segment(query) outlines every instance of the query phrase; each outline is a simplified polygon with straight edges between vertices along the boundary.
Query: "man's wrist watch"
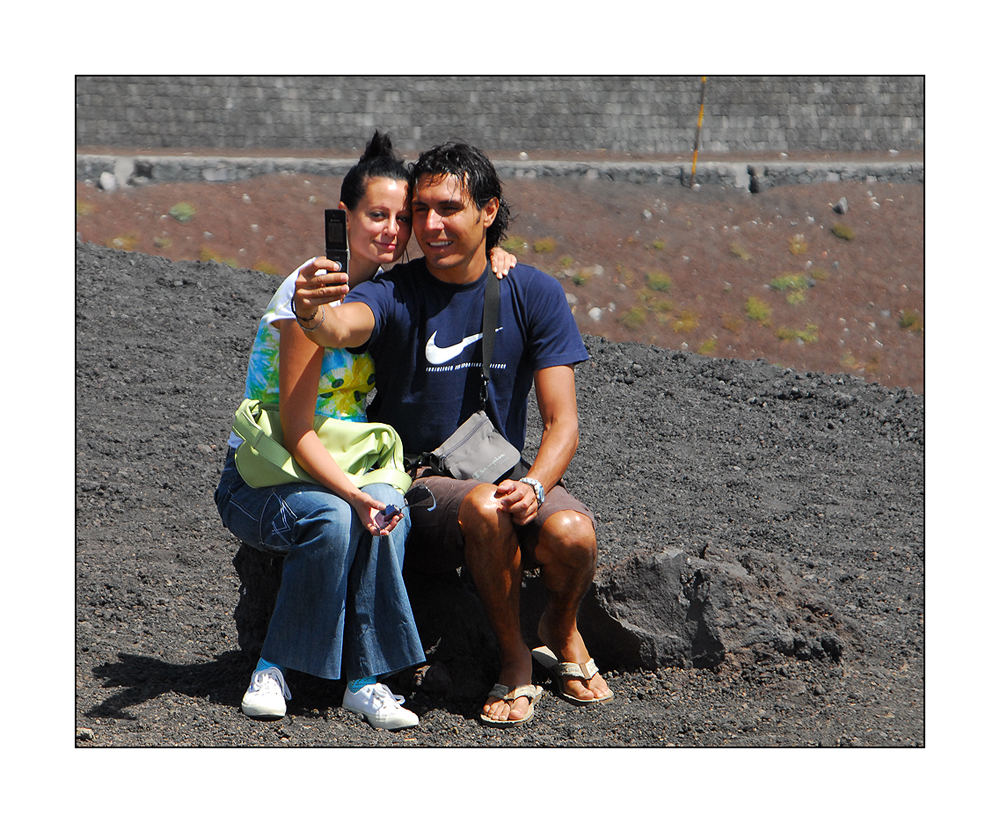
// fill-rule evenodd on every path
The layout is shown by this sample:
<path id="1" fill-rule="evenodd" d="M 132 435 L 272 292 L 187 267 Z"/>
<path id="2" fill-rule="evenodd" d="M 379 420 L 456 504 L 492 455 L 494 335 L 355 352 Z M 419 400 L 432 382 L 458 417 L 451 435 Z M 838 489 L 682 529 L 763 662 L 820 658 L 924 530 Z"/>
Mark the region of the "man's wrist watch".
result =
<path id="1" fill-rule="evenodd" d="M 533 488 L 538 505 L 541 506 L 545 501 L 545 490 L 543 485 L 538 481 L 529 477 L 521 477 L 521 482 L 528 484 Z"/>

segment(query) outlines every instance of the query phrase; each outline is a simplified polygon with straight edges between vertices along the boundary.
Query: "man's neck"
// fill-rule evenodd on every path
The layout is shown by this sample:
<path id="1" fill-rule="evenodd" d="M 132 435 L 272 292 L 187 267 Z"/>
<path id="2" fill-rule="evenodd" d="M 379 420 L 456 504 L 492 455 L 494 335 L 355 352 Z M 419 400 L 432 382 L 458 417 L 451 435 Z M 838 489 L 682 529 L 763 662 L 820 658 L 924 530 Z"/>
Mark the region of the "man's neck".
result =
<path id="1" fill-rule="evenodd" d="M 441 281 L 454 285 L 462 285 L 475 282 L 482 274 L 487 262 L 487 257 L 484 244 L 467 264 L 444 268 L 433 266 L 425 259 L 426 266 L 430 274 Z"/>

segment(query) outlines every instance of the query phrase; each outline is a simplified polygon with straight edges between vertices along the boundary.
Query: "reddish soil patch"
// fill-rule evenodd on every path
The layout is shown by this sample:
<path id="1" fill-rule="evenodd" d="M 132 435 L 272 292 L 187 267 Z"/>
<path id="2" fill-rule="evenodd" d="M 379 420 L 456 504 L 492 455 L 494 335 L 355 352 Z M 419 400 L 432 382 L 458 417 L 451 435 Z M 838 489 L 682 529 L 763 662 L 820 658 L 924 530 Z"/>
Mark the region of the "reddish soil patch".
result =
<path id="1" fill-rule="evenodd" d="M 508 180 L 504 187 L 514 215 L 510 232 L 519 258 L 561 278 L 582 331 L 618 341 L 635 341 L 722 357 L 765 360 L 804 371 L 856 374 L 888 386 L 904 386 L 924 392 L 923 285 L 924 192 L 921 184 L 843 182 L 779 187 L 757 194 L 707 187 L 693 191 L 682 187 L 549 177 L 543 180 Z M 170 183 L 105 192 L 83 182 L 77 182 L 77 234 L 82 240 L 181 260 L 212 259 L 283 275 L 322 249 L 322 209 L 338 202 L 340 178 L 279 173 L 236 183 Z M 169 215 L 177 203 L 190 203 L 195 213 L 185 222 Z M 841 196 L 849 203 L 845 215 L 832 211 Z M 844 240 L 832 232 L 838 223 L 854 236 Z"/>

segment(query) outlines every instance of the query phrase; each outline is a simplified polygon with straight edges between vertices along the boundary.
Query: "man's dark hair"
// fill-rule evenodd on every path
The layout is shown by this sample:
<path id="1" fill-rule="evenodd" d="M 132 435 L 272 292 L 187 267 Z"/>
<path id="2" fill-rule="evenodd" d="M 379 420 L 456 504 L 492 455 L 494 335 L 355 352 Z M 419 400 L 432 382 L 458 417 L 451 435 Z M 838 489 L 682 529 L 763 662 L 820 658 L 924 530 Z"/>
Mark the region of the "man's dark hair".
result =
<path id="1" fill-rule="evenodd" d="M 369 178 L 387 178 L 409 182 L 409 174 L 406 164 L 394 153 L 389 136 L 376 130 L 359 161 L 347 173 L 342 183 L 341 198 L 347 208 L 353 210 L 364 196 Z"/>
<path id="2" fill-rule="evenodd" d="M 411 169 L 411 193 L 415 188 L 417 179 L 424 175 L 437 176 L 453 174 L 462 181 L 470 198 L 477 208 L 482 209 L 491 198 L 498 198 L 499 206 L 496 217 L 486 233 L 486 247 L 487 253 L 505 237 L 510 217 L 509 205 L 503 197 L 501 182 L 493 164 L 479 149 L 461 142 L 450 142 L 432 148 L 422 153 Z"/>

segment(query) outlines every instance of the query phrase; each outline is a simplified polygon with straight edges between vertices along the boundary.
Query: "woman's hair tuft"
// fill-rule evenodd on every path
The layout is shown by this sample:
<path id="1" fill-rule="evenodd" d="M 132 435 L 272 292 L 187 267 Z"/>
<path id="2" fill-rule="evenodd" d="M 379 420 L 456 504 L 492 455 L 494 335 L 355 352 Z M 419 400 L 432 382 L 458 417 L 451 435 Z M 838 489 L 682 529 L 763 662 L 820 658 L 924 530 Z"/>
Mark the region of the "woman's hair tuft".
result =
<path id="1" fill-rule="evenodd" d="M 368 181 L 373 178 L 385 178 L 404 181 L 409 180 L 409 168 L 393 150 L 391 140 L 388 134 L 376 130 L 366 145 L 364 152 L 358 162 L 348 172 L 343 181 L 341 189 L 341 199 L 348 209 L 354 209 L 364 196 Z"/>

